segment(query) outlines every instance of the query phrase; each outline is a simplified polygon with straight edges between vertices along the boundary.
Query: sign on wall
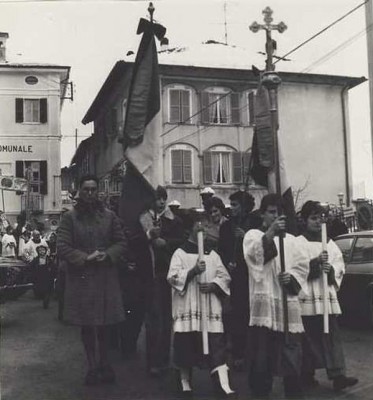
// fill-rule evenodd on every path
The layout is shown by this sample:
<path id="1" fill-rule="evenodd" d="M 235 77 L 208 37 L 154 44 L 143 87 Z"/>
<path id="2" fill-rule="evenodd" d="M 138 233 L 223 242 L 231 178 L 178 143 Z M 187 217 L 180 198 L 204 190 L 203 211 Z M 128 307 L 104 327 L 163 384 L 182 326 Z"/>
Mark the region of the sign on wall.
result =
<path id="1" fill-rule="evenodd" d="M 18 177 L 0 175 L 0 189 L 4 190 L 15 191 L 23 191 L 23 192 L 27 191 L 27 180 L 22 178 L 16 178 Z"/>

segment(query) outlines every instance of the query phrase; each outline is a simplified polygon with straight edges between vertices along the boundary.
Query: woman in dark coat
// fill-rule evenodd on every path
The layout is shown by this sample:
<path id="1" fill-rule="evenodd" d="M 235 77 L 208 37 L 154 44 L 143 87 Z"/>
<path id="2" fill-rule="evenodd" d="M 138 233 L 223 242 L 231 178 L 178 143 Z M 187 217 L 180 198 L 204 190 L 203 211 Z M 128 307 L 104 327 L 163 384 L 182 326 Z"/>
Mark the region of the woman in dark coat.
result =
<path id="1" fill-rule="evenodd" d="M 64 302 L 64 314 L 67 321 L 75 325 L 81 326 L 81 336 L 88 362 L 88 370 L 85 380 L 86 385 L 93 385 L 100 381 L 108 383 L 114 382 L 115 376 L 107 358 L 108 338 L 108 325 L 115 324 L 125 319 L 117 268 L 124 257 L 126 250 L 126 241 L 118 219 L 114 213 L 104 208 L 98 200 L 97 188 L 98 184 L 97 178 L 93 176 L 85 176 L 80 180 L 79 198 L 77 204 L 73 210 L 64 214 L 58 232 L 57 250 L 59 259 L 65 264 L 66 278 L 66 284 Z M 96 336 L 99 349 L 99 359 L 96 363 L 95 350 Z"/>

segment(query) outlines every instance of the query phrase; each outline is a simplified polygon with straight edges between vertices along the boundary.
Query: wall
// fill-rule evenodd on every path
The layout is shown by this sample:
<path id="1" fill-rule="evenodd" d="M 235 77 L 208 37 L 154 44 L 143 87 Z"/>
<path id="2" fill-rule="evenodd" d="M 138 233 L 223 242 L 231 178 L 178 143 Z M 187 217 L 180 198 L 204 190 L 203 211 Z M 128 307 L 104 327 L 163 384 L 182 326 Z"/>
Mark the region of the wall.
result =
<path id="1" fill-rule="evenodd" d="M 0 151 L 0 163 L 5 167 L 3 173 L 15 175 L 15 160 L 47 161 L 48 193 L 44 197 L 44 214 L 57 214 L 61 211 L 60 162 L 60 146 L 61 142 L 60 119 L 61 102 L 60 97 L 60 88 L 61 70 L 39 69 L 17 69 L 11 68 L 0 68 L 0 150 L 5 146 L 17 145 L 19 151 Z M 27 123 L 15 123 L 15 98 L 47 98 L 48 122 L 43 124 Z M 21 209 L 21 199 L 13 192 L 4 192 L 5 211 L 11 216 L 17 216 Z M 38 83 L 34 85 L 25 84 L 25 77 L 30 75 L 38 77 Z"/>

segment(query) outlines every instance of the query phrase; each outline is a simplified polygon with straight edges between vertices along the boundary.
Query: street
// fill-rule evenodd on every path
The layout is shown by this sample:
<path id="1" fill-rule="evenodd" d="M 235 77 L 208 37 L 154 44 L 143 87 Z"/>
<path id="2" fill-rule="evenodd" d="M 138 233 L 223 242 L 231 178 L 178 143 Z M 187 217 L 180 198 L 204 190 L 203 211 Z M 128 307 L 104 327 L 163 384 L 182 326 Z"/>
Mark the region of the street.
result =
<path id="1" fill-rule="evenodd" d="M 144 343 L 142 335 L 138 356 L 131 360 L 122 360 L 118 351 L 113 350 L 111 354 L 113 366 L 117 374 L 117 383 L 113 385 L 104 385 L 93 387 L 86 387 L 82 384 L 85 370 L 85 361 L 78 328 L 69 326 L 57 320 L 57 303 L 53 300 L 48 310 L 44 310 L 40 301 L 34 299 L 31 291 L 15 301 L 1 305 L 1 400 L 75 400 L 176 399 L 174 376 L 172 371 L 162 379 L 149 378 L 145 372 Z M 321 386 L 306 393 L 305 398 L 310 400 L 323 399 L 372 399 L 373 382 L 371 369 L 373 349 L 373 336 L 370 330 L 342 328 L 348 374 L 360 378 L 359 384 L 350 390 L 340 394 L 334 393 L 324 371 L 318 371 L 317 376 Z M 208 371 L 194 370 L 193 385 L 196 399 L 214 399 Z M 247 372 L 233 372 L 232 376 L 233 386 L 239 391 L 239 399 L 250 399 L 247 383 Z M 271 399 L 283 399 L 281 383 L 276 379 Z"/>

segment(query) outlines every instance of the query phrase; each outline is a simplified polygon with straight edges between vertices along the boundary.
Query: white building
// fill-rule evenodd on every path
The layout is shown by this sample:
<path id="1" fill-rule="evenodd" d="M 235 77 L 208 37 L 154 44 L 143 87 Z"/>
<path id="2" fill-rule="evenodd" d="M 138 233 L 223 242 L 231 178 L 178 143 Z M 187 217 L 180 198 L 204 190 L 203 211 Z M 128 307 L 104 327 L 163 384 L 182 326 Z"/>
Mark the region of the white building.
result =
<path id="1" fill-rule="evenodd" d="M 61 123 L 60 116 L 70 71 L 70 67 L 66 66 L 32 63 L 27 64 L 8 62 L 6 58 L 6 41 L 9 37 L 7 33 L 0 33 L 0 166 L 1 174 L 19 177 L 26 177 L 26 169 L 30 167 L 30 197 L 29 206 L 32 217 L 48 225 L 48 221 L 59 216 L 61 209 L 60 156 L 61 134 Z M 8 218 L 12 221 L 27 207 L 26 194 L 3 190 L 3 197 L 0 201 L 0 209 L 4 208 Z"/>

